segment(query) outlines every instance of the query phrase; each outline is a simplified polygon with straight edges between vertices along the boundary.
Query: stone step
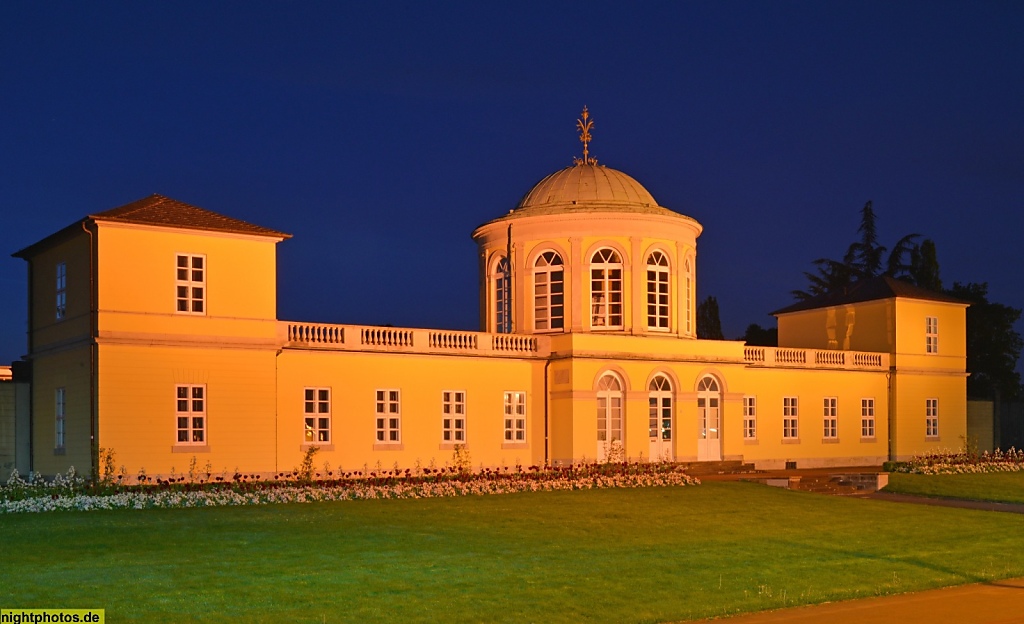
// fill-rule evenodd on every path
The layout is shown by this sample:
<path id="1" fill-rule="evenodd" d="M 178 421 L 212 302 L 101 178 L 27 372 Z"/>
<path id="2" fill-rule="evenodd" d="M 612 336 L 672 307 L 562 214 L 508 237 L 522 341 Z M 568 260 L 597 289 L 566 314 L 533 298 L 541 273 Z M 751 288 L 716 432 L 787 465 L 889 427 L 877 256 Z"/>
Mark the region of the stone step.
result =
<path id="1" fill-rule="evenodd" d="M 691 462 L 685 464 L 685 471 L 692 476 L 734 474 L 752 474 L 757 472 L 753 464 L 745 463 L 738 460 L 731 460 L 729 461 Z"/>

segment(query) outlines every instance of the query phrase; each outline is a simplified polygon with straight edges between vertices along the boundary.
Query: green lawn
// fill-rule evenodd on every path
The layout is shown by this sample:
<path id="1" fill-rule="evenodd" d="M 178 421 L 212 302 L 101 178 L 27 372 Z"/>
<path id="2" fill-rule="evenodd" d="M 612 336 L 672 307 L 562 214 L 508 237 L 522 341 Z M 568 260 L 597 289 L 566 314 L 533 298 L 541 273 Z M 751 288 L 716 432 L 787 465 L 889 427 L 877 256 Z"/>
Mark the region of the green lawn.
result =
<path id="1" fill-rule="evenodd" d="M 896 493 L 948 498 L 954 498 L 1024 504 L 1024 472 L 998 472 L 994 473 L 939 475 L 926 475 L 895 473 L 890 474 L 888 487 L 883 491 Z"/>
<path id="2" fill-rule="evenodd" d="M 368 501 L 259 507 L 0 515 L 0 557 L 4 571 L 0 600 L 1 607 L 104 608 L 112 621 L 438 622 L 650 622 L 679 620 L 1024 575 L 1024 545 L 1019 516 L 815 495 L 741 483 L 709 483 L 698 487 L 553 492 L 445 499 Z"/>

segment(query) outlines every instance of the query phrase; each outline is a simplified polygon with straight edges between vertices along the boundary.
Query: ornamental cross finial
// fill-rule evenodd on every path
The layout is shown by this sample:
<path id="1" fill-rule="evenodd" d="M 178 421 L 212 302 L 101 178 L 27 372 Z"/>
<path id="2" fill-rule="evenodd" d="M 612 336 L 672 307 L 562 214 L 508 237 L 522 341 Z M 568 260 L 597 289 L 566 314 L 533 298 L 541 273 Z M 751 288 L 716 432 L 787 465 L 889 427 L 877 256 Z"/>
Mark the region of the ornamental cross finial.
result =
<path id="1" fill-rule="evenodd" d="M 591 165 L 597 165 L 597 159 L 589 156 L 589 143 L 591 140 L 591 136 L 590 132 L 593 126 L 593 121 L 589 120 L 590 115 L 585 105 L 582 112 L 582 119 L 578 119 L 576 124 L 577 128 L 580 132 L 580 140 L 583 144 L 583 158 L 574 157 L 574 165 L 581 165 L 586 164 Z"/>

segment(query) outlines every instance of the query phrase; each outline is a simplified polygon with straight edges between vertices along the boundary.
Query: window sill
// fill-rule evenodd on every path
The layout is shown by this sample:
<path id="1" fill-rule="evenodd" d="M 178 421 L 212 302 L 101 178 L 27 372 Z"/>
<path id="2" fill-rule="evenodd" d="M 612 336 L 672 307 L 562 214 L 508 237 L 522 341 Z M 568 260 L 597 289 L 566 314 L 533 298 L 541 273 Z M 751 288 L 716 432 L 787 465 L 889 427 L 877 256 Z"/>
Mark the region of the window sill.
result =
<path id="1" fill-rule="evenodd" d="M 839 438 L 835 437 L 836 438 L 823 438 L 822 441 L 823 444 L 839 444 L 840 442 Z"/>
<path id="2" fill-rule="evenodd" d="M 210 448 L 208 444 L 199 445 L 193 445 L 181 444 L 179 445 L 175 445 L 171 447 L 171 453 L 210 453 Z"/>
<path id="3" fill-rule="evenodd" d="M 503 450 L 526 449 L 530 448 L 527 442 L 503 442 L 501 447 Z"/>
<path id="4" fill-rule="evenodd" d="M 449 450 L 454 451 L 457 446 L 462 448 L 463 450 L 467 450 L 470 448 L 466 442 L 443 442 L 439 444 L 439 450 Z"/>
<path id="5" fill-rule="evenodd" d="M 938 436 L 926 436 L 925 439 L 930 442 L 936 442 L 941 441 L 941 438 Z"/>
<path id="6" fill-rule="evenodd" d="M 800 439 L 798 438 L 785 438 L 781 440 L 782 445 L 783 444 L 800 444 Z"/>
<path id="7" fill-rule="evenodd" d="M 873 436 L 869 437 L 861 437 L 860 440 L 861 443 L 873 443 L 877 442 L 877 438 Z"/>
<path id="8" fill-rule="evenodd" d="M 373 446 L 373 450 L 378 451 L 400 451 L 404 450 L 404 445 L 400 443 L 375 443 Z"/>
<path id="9" fill-rule="evenodd" d="M 742 442 L 746 445 L 758 445 L 759 443 L 757 439 L 755 438 L 747 438 Z"/>
<path id="10" fill-rule="evenodd" d="M 311 448 L 317 448 L 323 451 L 327 452 L 331 452 L 335 450 L 335 446 L 333 444 L 327 443 L 308 442 L 300 445 L 299 450 L 305 453 Z"/>
<path id="11" fill-rule="evenodd" d="M 66 455 L 66 447 L 57 447 L 59 448 L 54 448 L 53 453 L 54 456 L 62 456 Z"/>

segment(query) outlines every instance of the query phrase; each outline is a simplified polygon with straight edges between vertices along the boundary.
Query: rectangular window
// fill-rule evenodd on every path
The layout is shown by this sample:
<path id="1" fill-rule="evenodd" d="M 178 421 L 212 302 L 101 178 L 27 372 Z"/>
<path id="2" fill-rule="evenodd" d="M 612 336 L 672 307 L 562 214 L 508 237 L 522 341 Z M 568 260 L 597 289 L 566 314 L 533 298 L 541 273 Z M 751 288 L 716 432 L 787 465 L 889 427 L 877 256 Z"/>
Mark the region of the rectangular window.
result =
<path id="1" fill-rule="evenodd" d="M 933 438 L 939 438 L 938 408 L 938 398 L 928 398 L 926 401 L 926 437 Z"/>
<path id="2" fill-rule="evenodd" d="M 66 418 L 66 395 L 65 388 L 61 387 L 56 389 L 55 394 L 55 449 L 65 449 Z"/>
<path id="3" fill-rule="evenodd" d="M 525 392 L 504 392 L 504 441 L 507 443 L 525 443 L 526 413 Z"/>
<path id="4" fill-rule="evenodd" d="M 756 439 L 756 397 L 752 396 L 743 396 L 743 430 L 745 439 Z"/>
<path id="5" fill-rule="evenodd" d="M 938 353 L 938 336 L 937 317 L 926 317 L 926 353 Z"/>
<path id="6" fill-rule="evenodd" d="M 783 439 L 797 439 L 799 434 L 798 423 L 799 416 L 798 411 L 798 397 L 784 397 Z"/>
<path id="7" fill-rule="evenodd" d="M 864 398 L 861 402 L 861 438 L 875 438 L 875 403 L 873 398 Z"/>
<path id="8" fill-rule="evenodd" d="M 304 443 L 324 442 L 329 443 L 331 439 L 330 429 L 331 425 L 331 388 L 304 388 Z"/>
<path id="9" fill-rule="evenodd" d="M 205 279 L 206 269 L 205 256 L 197 255 L 178 254 L 176 265 L 176 312 L 184 314 L 205 314 Z"/>
<path id="10" fill-rule="evenodd" d="M 465 391 L 443 391 L 442 396 L 442 441 L 446 443 L 461 444 L 466 442 L 465 419 L 466 414 L 465 397 Z"/>
<path id="11" fill-rule="evenodd" d="M 56 319 L 61 320 L 65 318 L 66 312 L 66 264 L 60 261 L 56 266 Z"/>
<path id="12" fill-rule="evenodd" d="M 176 422 L 177 436 L 176 443 L 180 445 L 206 445 L 206 407 L 205 385 L 176 385 Z"/>
<path id="13" fill-rule="evenodd" d="M 823 438 L 828 439 L 835 439 L 838 437 L 837 428 L 837 398 L 833 397 L 826 397 L 823 401 Z"/>
<path id="14" fill-rule="evenodd" d="M 394 389 L 376 390 L 375 412 L 376 416 L 376 444 L 401 444 L 401 436 L 400 390 Z"/>

